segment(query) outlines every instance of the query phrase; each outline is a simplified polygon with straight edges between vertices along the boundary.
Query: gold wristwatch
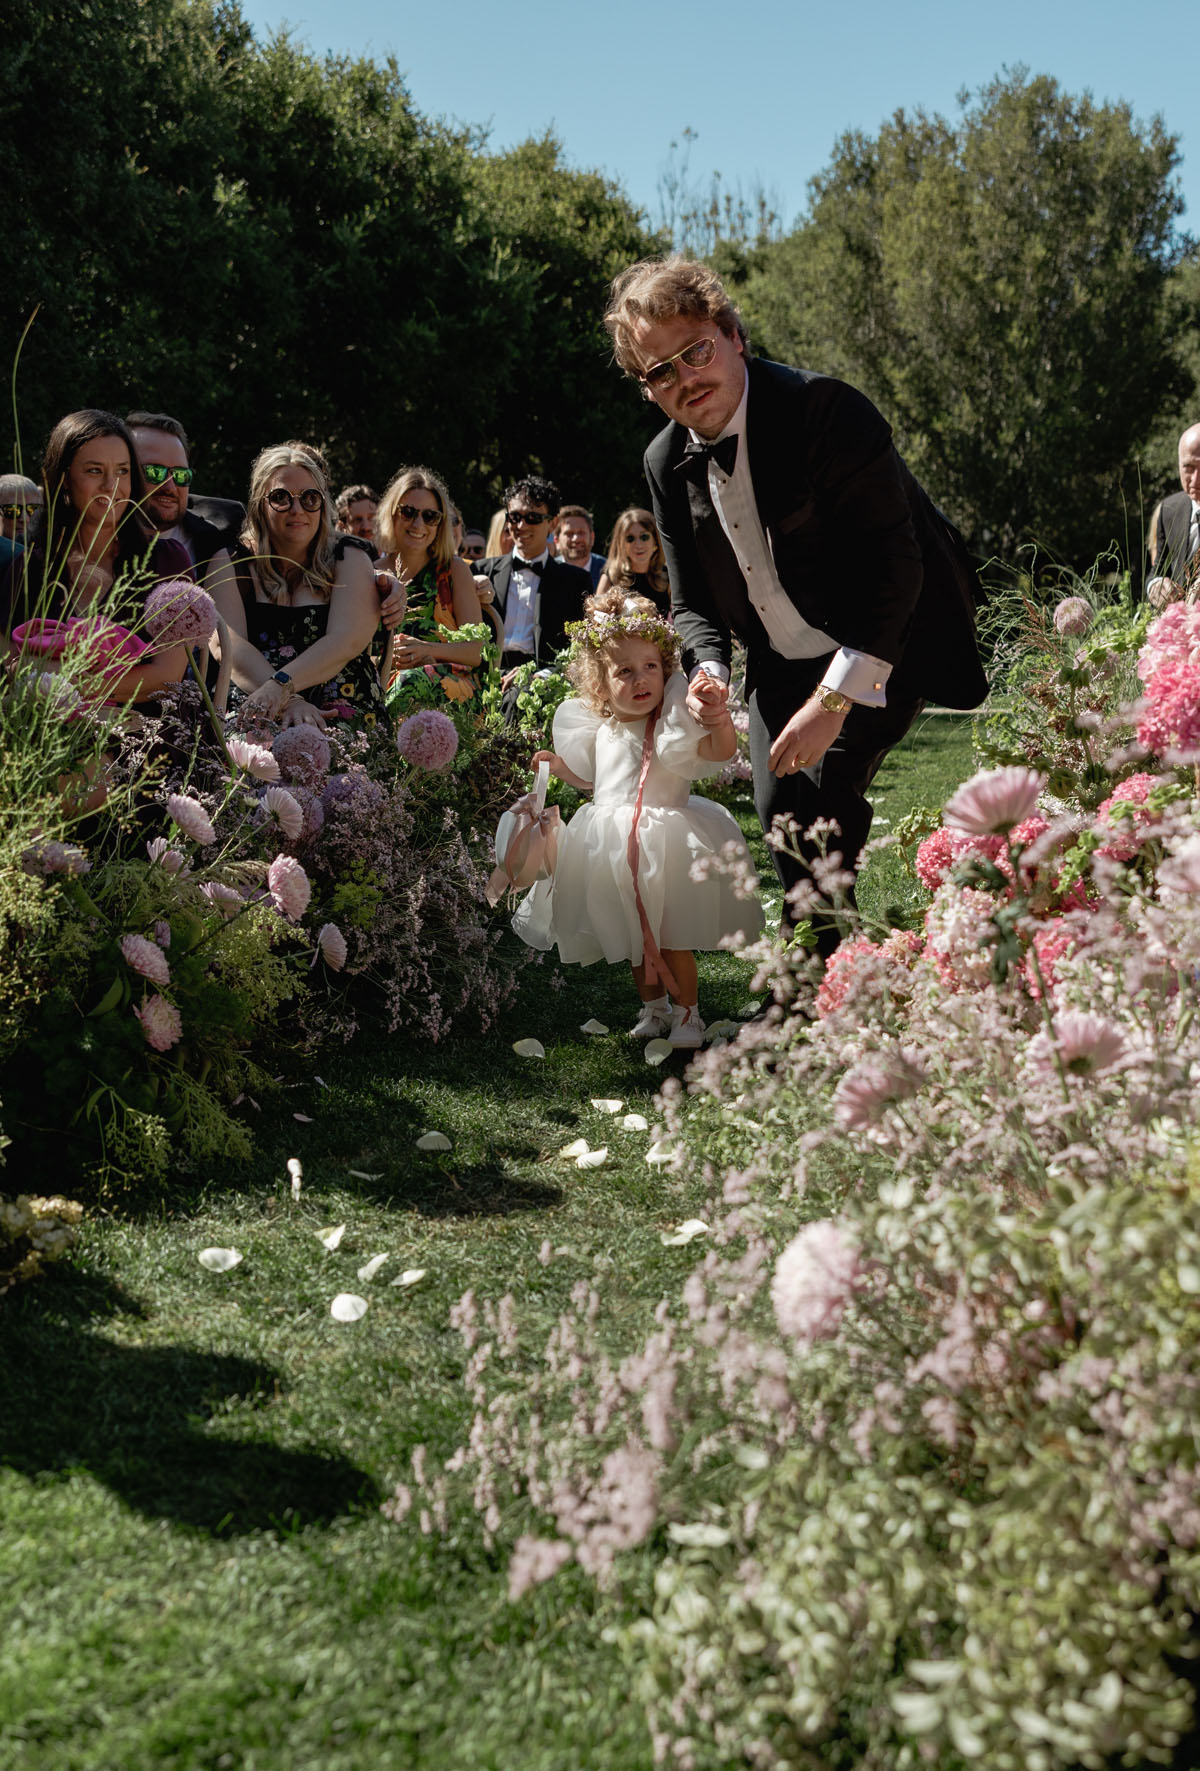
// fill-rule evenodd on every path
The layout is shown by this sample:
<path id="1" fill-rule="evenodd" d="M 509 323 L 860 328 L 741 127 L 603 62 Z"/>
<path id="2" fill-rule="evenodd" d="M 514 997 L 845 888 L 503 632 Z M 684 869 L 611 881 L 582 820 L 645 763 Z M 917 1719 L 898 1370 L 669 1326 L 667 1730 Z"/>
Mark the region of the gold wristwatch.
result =
<path id="1" fill-rule="evenodd" d="M 826 711 L 838 714 L 846 713 L 854 704 L 851 699 L 836 689 L 826 686 L 820 686 L 811 697 Z"/>

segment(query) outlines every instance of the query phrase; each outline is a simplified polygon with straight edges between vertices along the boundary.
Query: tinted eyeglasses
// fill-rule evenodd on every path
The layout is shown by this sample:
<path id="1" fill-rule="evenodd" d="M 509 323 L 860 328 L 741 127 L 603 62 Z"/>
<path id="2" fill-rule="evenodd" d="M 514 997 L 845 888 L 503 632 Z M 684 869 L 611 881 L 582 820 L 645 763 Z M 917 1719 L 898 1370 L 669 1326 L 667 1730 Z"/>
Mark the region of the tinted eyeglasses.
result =
<path id="1" fill-rule="evenodd" d="M 654 538 L 650 533 L 643 530 L 629 530 L 625 536 L 625 541 L 628 543 L 652 542 Z"/>
<path id="2" fill-rule="evenodd" d="M 655 392 L 664 392 L 675 386 L 679 378 L 678 363 L 683 362 L 688 368 L 703 369 L 713 361 L 718 343 L 715 337 L 707 337 L 698 340 L 671 357 L 652 366 L 640 378 L 645 387 Z"/>
<path id="3" fill-rule="evenodd" d="M 142 472 L 148 484 L 152 486 L 160 486 L 172 479 L 179 488 L 187 488 L 191 483 L 195 473 L 190 467 L 172 468 L 160 463 L 148 463 L 142 465 Z"/>
<path id="4" fill-rule="evenodd" d="M 298 504 L 305 513 L 314 514 L 323 509 L 324 497 L 321 491 L 315 487 L 307 488 L 298 495 L 294 495 L 282 487 L 275 487 L 266 495 L 266 503 L 274 510 L 281 513 L 290 512 L 294 504 Z"/>
<path id="5" fill-rule="evenodd" d="M 398 515 L 405 521 L 411 523 L 420 520 L 428 527 L 435 528 L 439 525 L 442 519 L 442 511 L 437 508 L 422 508 L 407 504 L 401 504 L 398 508 Z"/>
<path id="6" fill-rule="evenodd" d="M 486 547 L 484 542 L 466 542 L 462 551 L 463 557 L 470 559 L 480 559 L 486 556 Z"/>
<path id="7" fill-rule="evenodd" d="M 548 512 L 508 510 L 506 514 L 507 522 L 512 526 L 536 526 L 547 523 L 551 520 Z"/>
<path id="8" fill-rule="evenodd" d="M 31 518 L 36 512 L 42 508 L 40 504 L 5 504 L 0 506 L 0 515 L 8 520 L 15 521 L 22 517 Z"/>

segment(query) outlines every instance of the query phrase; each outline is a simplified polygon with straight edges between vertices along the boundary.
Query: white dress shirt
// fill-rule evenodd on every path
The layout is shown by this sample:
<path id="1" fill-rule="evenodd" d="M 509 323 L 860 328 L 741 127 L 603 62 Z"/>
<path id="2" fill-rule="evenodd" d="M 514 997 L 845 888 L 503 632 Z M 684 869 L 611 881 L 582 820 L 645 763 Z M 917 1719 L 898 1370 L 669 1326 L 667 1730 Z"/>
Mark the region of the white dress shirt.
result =
<path id="1" fill-rule="evenodd" d="M 527 565 L 541 562 L 544 567 L 549 555 L 547 547 L 534 562 L 526 562 L 514 550 L 511 556 L 512 571 L 505 609 L 505 634 L 504 649 L 528 653 L 532 657 L 535 653 L 536 602 L 540 586 L 540 576 L 526 569 Z"/>
<path id="2" fill-rule="evenodd" d="M 864 653 L 840 646 L 830 635 L 806 622 L 781 585 L 759 515 L 750 469 L 747 436 L 748 371 L 741 403 L 720 438 L 738 435 L 738 448 L 732 474 L 727 476 L 711 457 L 708 464 L 708 485 L 713 507 L 741 568 L 751 603 L 759 616 L 774 650 L 787 659 L 811 659 L 833 653 L 821 685 L 839 691 L 857 703 L 879 707 L 886 705 L 885 687 L 893 666 Z M 728 670 L 715 660 L 699 665 L 713 676 L 728 681 Z M 708 441 L 690 432 L 695 441 Z"/>

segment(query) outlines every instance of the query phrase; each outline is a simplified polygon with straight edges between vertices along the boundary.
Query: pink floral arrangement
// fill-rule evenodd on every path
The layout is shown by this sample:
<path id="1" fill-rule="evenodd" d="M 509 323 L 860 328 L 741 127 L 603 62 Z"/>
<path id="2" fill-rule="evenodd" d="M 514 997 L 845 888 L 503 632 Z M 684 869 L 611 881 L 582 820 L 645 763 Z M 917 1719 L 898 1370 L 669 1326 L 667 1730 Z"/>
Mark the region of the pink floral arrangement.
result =
<path id="1" fill-rule="evenodd" d="M 178 1010 L 157 992 L 135 1007 L 133 1011 L 140 1023 L 147 1043 L 156 1051 L 165 1052 L 178 1043 L 182 1036 L 182 1020 Z"/>
<path id="2" fill-rule="evenodd" d="M 212 598 L 187 578 L 161 582 L 152 588 L 146 598 L 144 612 L 145 626 L 159 649 L 164 650 L 177 645 L 193 646 L 207 642 L 217 626 L 217 611 Z"/>
<path id="3" fill-rule="evenodd" d="M 442 772 L 449 767 L 458 750 L 458 734 L 453 722 L 448 716 L 435 709 L 423 709 L 406 719 L 398 729 L 396 741 L 398 751 L 410 765 L 432 773 Z"/>
<path id="4" fill-rule="evenodd" d="M 1101 855 L 1120 861 L 1127 861 L 1136 855 L 1154 816 L 1145 805 L 1150 792 L 1162 783 L 1162 777 L 1143 772 L 1127 777 L 1097 809 L 1097 829 L 1112 833 L 1097 851 Z"/>

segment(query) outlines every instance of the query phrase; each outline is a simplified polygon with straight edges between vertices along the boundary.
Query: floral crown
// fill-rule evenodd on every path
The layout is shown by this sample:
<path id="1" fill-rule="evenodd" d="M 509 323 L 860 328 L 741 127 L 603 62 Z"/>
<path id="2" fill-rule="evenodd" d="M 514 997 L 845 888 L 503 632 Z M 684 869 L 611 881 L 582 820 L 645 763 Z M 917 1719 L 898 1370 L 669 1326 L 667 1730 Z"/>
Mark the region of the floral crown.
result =
<path id="1" fill-rule="evenodd" d="M 576 647 L 598 650 L 616 638 L 637 638 L 645 640 L 673 656 L 677 653 L 679 642 L 678 634 L 668 621 L 657 615 L 639 611 L 634 600 L 630 599 L 621 613 L 595 612 L 580 621 L 566 624 L 565 631 Z"/>

